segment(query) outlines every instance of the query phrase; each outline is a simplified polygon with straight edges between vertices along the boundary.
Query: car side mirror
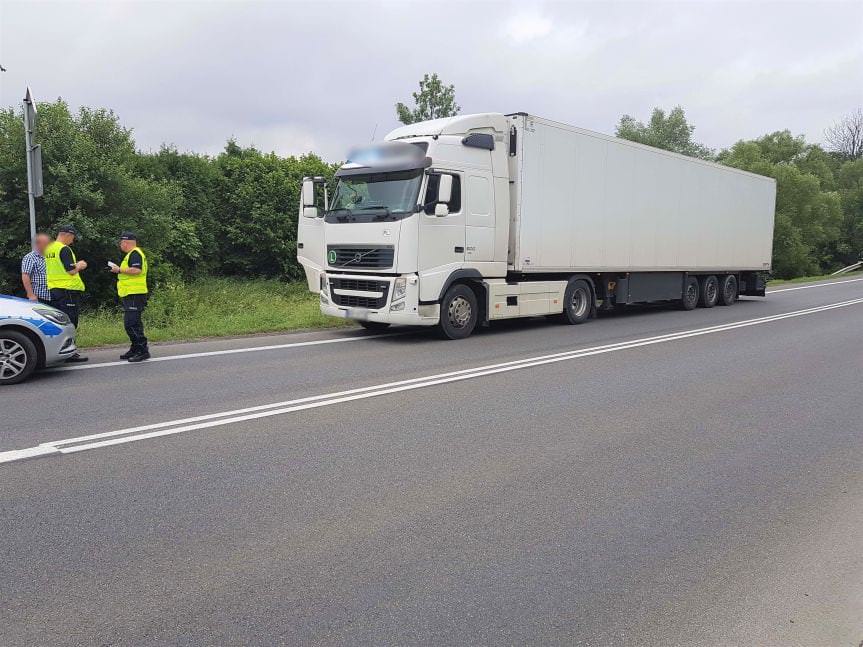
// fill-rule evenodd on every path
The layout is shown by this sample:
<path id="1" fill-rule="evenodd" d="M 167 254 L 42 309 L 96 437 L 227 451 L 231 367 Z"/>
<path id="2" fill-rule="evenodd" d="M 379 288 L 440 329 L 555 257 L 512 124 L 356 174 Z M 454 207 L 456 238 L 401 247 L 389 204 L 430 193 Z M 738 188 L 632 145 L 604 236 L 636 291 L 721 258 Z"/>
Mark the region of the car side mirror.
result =
<path id="1" fill-rule="evenodd" d="M 449 215 L 449 206 L 444 203 L 440 202 L 435 205 L 434 215 L 440 217 Z"/>
<path id="2" fill-rule="evenodd" d="M 438 195 L 438 202 L 445 203 L 449 203 L 452 197 L 452 189 L 453 179 L 452 175 L 446 174 L 441 174 L 439 178 Z"/>
<path id="3" fill-rule="evenodd" d="M 314 178 L 307 177 L 303 178 L 301 191 L 302 205 L 304 208 L 311 207 L 315 207 Z"/>

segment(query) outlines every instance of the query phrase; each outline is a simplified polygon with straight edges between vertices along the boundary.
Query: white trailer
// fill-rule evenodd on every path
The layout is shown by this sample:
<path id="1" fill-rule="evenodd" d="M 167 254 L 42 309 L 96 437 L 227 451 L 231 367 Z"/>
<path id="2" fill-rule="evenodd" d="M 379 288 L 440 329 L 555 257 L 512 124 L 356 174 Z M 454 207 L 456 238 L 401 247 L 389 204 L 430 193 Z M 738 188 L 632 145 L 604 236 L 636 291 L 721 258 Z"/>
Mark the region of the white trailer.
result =
<path id="1" fill-rule="evenodd" d="M 356 319 L 371 329 L 392 324 L 437 325 L 444 336 L 457 339 L 469 335 L 475 326 L 495 319 L 556 314 L 569 323 L 582 323 L 601 309 L 639 302 L 677 301 L 686 309 L 733 303 L 739 294 L 764 296 L 763 272 L 770 269 L 775 192 L 773 179 L 546 120 L 523 113 L 468 115 L 413 124 L 390 132 L 384 144 L 356 151 L 337 173 L 339 182 L 332 199 L 319 206 L 315 179 L 304 180 L 297 257 L 305 267 L 310 289 L 319 293 L 323 313 Z"/>

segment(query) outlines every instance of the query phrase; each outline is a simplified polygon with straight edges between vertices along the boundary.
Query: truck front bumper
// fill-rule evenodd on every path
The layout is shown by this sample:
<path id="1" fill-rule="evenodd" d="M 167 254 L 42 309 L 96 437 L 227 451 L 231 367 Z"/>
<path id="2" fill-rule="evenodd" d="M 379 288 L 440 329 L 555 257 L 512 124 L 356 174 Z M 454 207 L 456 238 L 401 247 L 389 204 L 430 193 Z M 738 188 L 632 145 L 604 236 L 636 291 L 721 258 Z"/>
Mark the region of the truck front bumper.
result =
<path id="1" fill-rule="evenodd" d="M 385 277 L 366 275 L 325 274 L 326 282 L 320 293 L 320 309 L 324 315 L 363 321 L 415 326 L 431 326 L 438 324 L 440 309 L 439 304 L 418 304 L 419 288 L 416 275 L 409 275 L 402 277 Z M 394 284 L 398 278 L 404 278 L 406 283 L 404 295 L 394 299 Z M 374 289 L 369 289 L 370 281 L 379 285 Z"/>

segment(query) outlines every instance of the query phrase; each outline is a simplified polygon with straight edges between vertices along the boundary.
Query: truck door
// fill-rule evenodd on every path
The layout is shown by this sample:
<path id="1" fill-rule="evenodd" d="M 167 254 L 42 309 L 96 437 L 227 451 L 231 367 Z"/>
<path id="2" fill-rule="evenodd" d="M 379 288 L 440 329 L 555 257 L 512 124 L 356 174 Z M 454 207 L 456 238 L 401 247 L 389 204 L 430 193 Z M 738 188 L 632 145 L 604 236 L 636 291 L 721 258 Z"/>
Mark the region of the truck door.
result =
<path id="1" fill-rule="evenodd" d="M 437 299 L 440 287 L 453 270 L 461 268 L 465 259 L 465 211 L 462 198 L 462 174 L 437 168 L 436 172 L 428 176 L 424 202 L 426 206 L 420 217 L 419 248 L 420 292 L 421 299 Z M 441 174 L 452 175 L 452 188 L 450 201 L 446 205 L 449 212 L 445 215 L 436 215 L 437 188 Z"/>
<path id="2" fill-rule="evenodd" d="M 309 290 L 316 294 L 320 291 L 320 275 L 324 262 L 324 217 L 305 217 L 303 214 L 302 197 L 300 203 L 298 219 L 297 250 L 297 260 L 304 268 Z"/>
<path id="3" fill-rule="evenodd" d="M 472 171 L 465 172 L 466 182 L 466 229 L 465 262 L 471 262 L 494 261 L 495 234 L 495 211 L 492 173 L 485 171 Z"/>

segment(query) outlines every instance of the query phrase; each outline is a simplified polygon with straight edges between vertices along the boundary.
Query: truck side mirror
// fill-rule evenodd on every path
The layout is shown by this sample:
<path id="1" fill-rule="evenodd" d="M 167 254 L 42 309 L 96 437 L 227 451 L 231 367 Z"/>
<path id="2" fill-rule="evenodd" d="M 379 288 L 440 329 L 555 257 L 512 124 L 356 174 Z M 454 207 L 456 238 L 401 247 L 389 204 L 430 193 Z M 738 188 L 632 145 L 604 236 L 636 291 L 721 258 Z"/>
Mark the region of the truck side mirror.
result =
<path id="1" fill-rule="evenodd" d="M 311 218 L 317 217 L 318 211 L 315 204 L 314 185 L 314 178 L 303 178 L 301 192 L 302 213 L 304 217 Z"/>
<path id="2" fill-rule="evenodd" d="M 441 174 L 439 178 L 438 195 L 438 203 L 449 203 L 452 197 L 452 187 L 453 179 L 452 175 L 446 174 Z"/>
<path id="3" fill-rule="evenodd" d="M 449 206 L 444 203 L 436 203 L 435 208 L 434 215 L 440 217 L 449 215 Z"/>

